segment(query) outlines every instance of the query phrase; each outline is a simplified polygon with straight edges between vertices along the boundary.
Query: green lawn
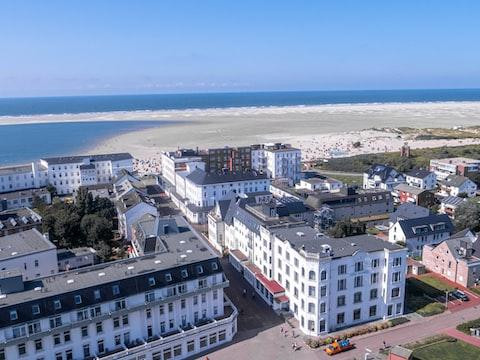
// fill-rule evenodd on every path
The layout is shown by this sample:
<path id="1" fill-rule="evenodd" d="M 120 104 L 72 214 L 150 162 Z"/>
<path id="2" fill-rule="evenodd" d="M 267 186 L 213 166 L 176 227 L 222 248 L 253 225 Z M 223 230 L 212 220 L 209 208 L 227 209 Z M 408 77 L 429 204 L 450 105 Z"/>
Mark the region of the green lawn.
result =
<path id="1" fill-rule="evenodd" d="M 446 290 L 451 291 L 455 289 L 447 283 L 429 274 L 425 274 L 427 275 L 423 275 L 418 279 L 436 289 L 443 292 Z"/>
<path id="2" fill-rule="evenodd" d="M 480 349 L 474 346 L 458 340 L 453 342 L 446 340 L 442 340 L 442 341 L 418 348 L 414 350 L 413 355 L 414 359 L 421 360 L 456 360 L 460 359 L 467 360 L 480 360 Z"/>
<path id="3" fill-rule="evenodd" d="M 354 176 L 344 175 L 330 174 L 326 174 L 324 175 L 338 180 L 350 186 L 357 185 L 361 187 L 362 185 L 363 187 L 363 177 L 361 176 Z"/>
<path id="4" fill-rule="evenodd" d="M 480 327 L 480 318 L 478 319 L 473 320 L 457 325 L 456 329 L 468 335 L 470 335 L 470 329 L 472 328 L 476 328 Z"/>
<path id="5" fill-rule="evenodd" d="M 406 306 L 412 311 L 416 312 L 422 316 L 426 317 L 442 313 L 445 309 L 444 305 L 433 300 L 439 296 L 445 295 L 444 289 L 450 287 L 437 279 L 427 275 L 420 278 L 408 278 L 406 282 Z"/>

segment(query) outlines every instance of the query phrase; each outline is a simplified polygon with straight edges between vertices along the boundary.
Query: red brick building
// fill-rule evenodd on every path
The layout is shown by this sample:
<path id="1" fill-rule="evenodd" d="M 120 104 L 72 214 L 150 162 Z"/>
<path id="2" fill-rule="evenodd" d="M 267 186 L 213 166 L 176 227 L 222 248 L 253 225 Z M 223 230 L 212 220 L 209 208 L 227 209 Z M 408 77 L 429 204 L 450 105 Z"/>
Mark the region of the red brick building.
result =
<path id="1" fill-rule="evenodd" d="M 437 244 L 424 246 L 423 251 L 423 256 L 422 261 L 428 270 L 439 274 L 451 281 L 455 282 L 465 287 L 473 286 L 480 278 L 480 245 L 475 235 L 468 230 L 454 235 L 449 239 Z"/>
<path id="2" fill-rule="evenodd" d="M 411 186 L 404 184 L 399 184 L 393 189 L 397 195 L 398 201 L 401 203 L 405 203 L 409 202 L 419 206 L 425 207 L 429 207 L 434 204 L 435 200 L 434 195 L 431 191 Z"/>

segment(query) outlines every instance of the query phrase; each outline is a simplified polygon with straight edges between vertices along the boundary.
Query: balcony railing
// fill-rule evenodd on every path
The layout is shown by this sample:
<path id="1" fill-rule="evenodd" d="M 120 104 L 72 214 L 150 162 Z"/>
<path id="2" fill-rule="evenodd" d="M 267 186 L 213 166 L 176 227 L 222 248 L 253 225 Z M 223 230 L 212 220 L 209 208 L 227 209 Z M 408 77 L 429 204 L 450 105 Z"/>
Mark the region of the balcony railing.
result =
<path id="1" fill-rule="evenodd" d="M 137 339 L 138 346 L 130 347 L 130 344 L 121 351 L 111 355 L 99 354 L 96 358 L 107 360 L 119 359 L 148 351 L 154 351 L 155 347 L 163 345 L 168 342 L 172 342 L 216 327 L 230 323 L 237 317 L 238 311 L 230 300 L 226 296 L 225 298 L 224 315 L 209 319 L 202 325 L 191 325 L 183 329 L 180 327 L 174 331 L 162 335 L 157 339 Z"/>

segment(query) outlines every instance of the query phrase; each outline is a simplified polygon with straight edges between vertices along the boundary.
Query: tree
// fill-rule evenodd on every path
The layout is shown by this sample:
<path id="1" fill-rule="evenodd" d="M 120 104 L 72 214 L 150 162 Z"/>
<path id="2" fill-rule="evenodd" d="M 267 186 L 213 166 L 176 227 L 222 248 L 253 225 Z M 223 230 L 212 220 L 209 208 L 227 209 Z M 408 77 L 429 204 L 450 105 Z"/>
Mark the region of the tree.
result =
<path id="1" fill-rule="evenodd" d="M 92 214 L 95 210 L 95 201 L 93 198 L 92 194 L 85 188 L 80 188 L 77 193 L 77 195 L 75 201 L 76 210 L 79 216 L 82 217 L 87 214 Z"/>
<path id="2" fill-rule="evenodd" d="M 81 221 L 80 226 L 82 232 L 85 238 L 88 245 L 94 247 L 101 243 L 105 243 L 109 242 L 112 238 L 112 224 L 107 220 L 95 214 L 90 214 L 84 216 Z"/>
<path id="3" fill-rule="evenodd" d="M 333 227 L 329 229 L 329 234 L 334 237 L 337 238 L 352 236 L 357 235 L 361 235 L 366 233 L 366 223 L 354 223 L 350 220 L 341 220 L 336 223 Z"/>
<path id="4" fill-rule="evenodd" d="M 38 196 L 39 195 L 34 195 L 32 201 L 32 207 L 36 209 L 41 213 L 45 211 L 47 205 L 46 205 L 45 201 Z"/>
<path id="5" fill-rule="evenodd" d="M 480 231 L 480 204 L 476 202 L 471 201 L 467 201 L 462 204 L 456 209 L 455 214 L 455 225 L 457 230 L 461 230 L 468 229 L 475 231 Z"/>
<path id="6" fill-rule="evenodd" d="M 68 208 L 65 208 L 55 213 L 56 216 L 54 228 L 55 237 L 59 243 L 60 247 L 75 247 L 81 245 L 83 241 L 82 236 L 80 229 L 80 223 L 81 217 L 75 212 Z"/>

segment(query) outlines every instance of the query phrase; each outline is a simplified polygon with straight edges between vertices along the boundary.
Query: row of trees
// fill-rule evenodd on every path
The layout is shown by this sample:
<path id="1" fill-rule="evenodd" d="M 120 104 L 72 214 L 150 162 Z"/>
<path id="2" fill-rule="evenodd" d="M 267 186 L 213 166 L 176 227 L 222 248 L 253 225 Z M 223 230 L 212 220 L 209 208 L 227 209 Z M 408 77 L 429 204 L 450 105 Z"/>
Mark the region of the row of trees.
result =
<path id="1" fill-rule="evenodd" d="M 111 256 L 111 252 L 113 236 L 113 219 L 115 215 L 115 209 L 113 203 L 108 199 L 98 197 L 94 198 L 91 193 L 84 189 L 79 189 L 74 203 L 63 202 L 57 199 L 55 199 L 52 205 L 46 205 L 39 199 L 35 199 L 33 205 L 43 217 L 43 231 L 49 233 L 50 239 L 53 242 L 60 248 L 71 248 L 85 246 L 93 247 L 101 258 L 107 258 Z"/>

